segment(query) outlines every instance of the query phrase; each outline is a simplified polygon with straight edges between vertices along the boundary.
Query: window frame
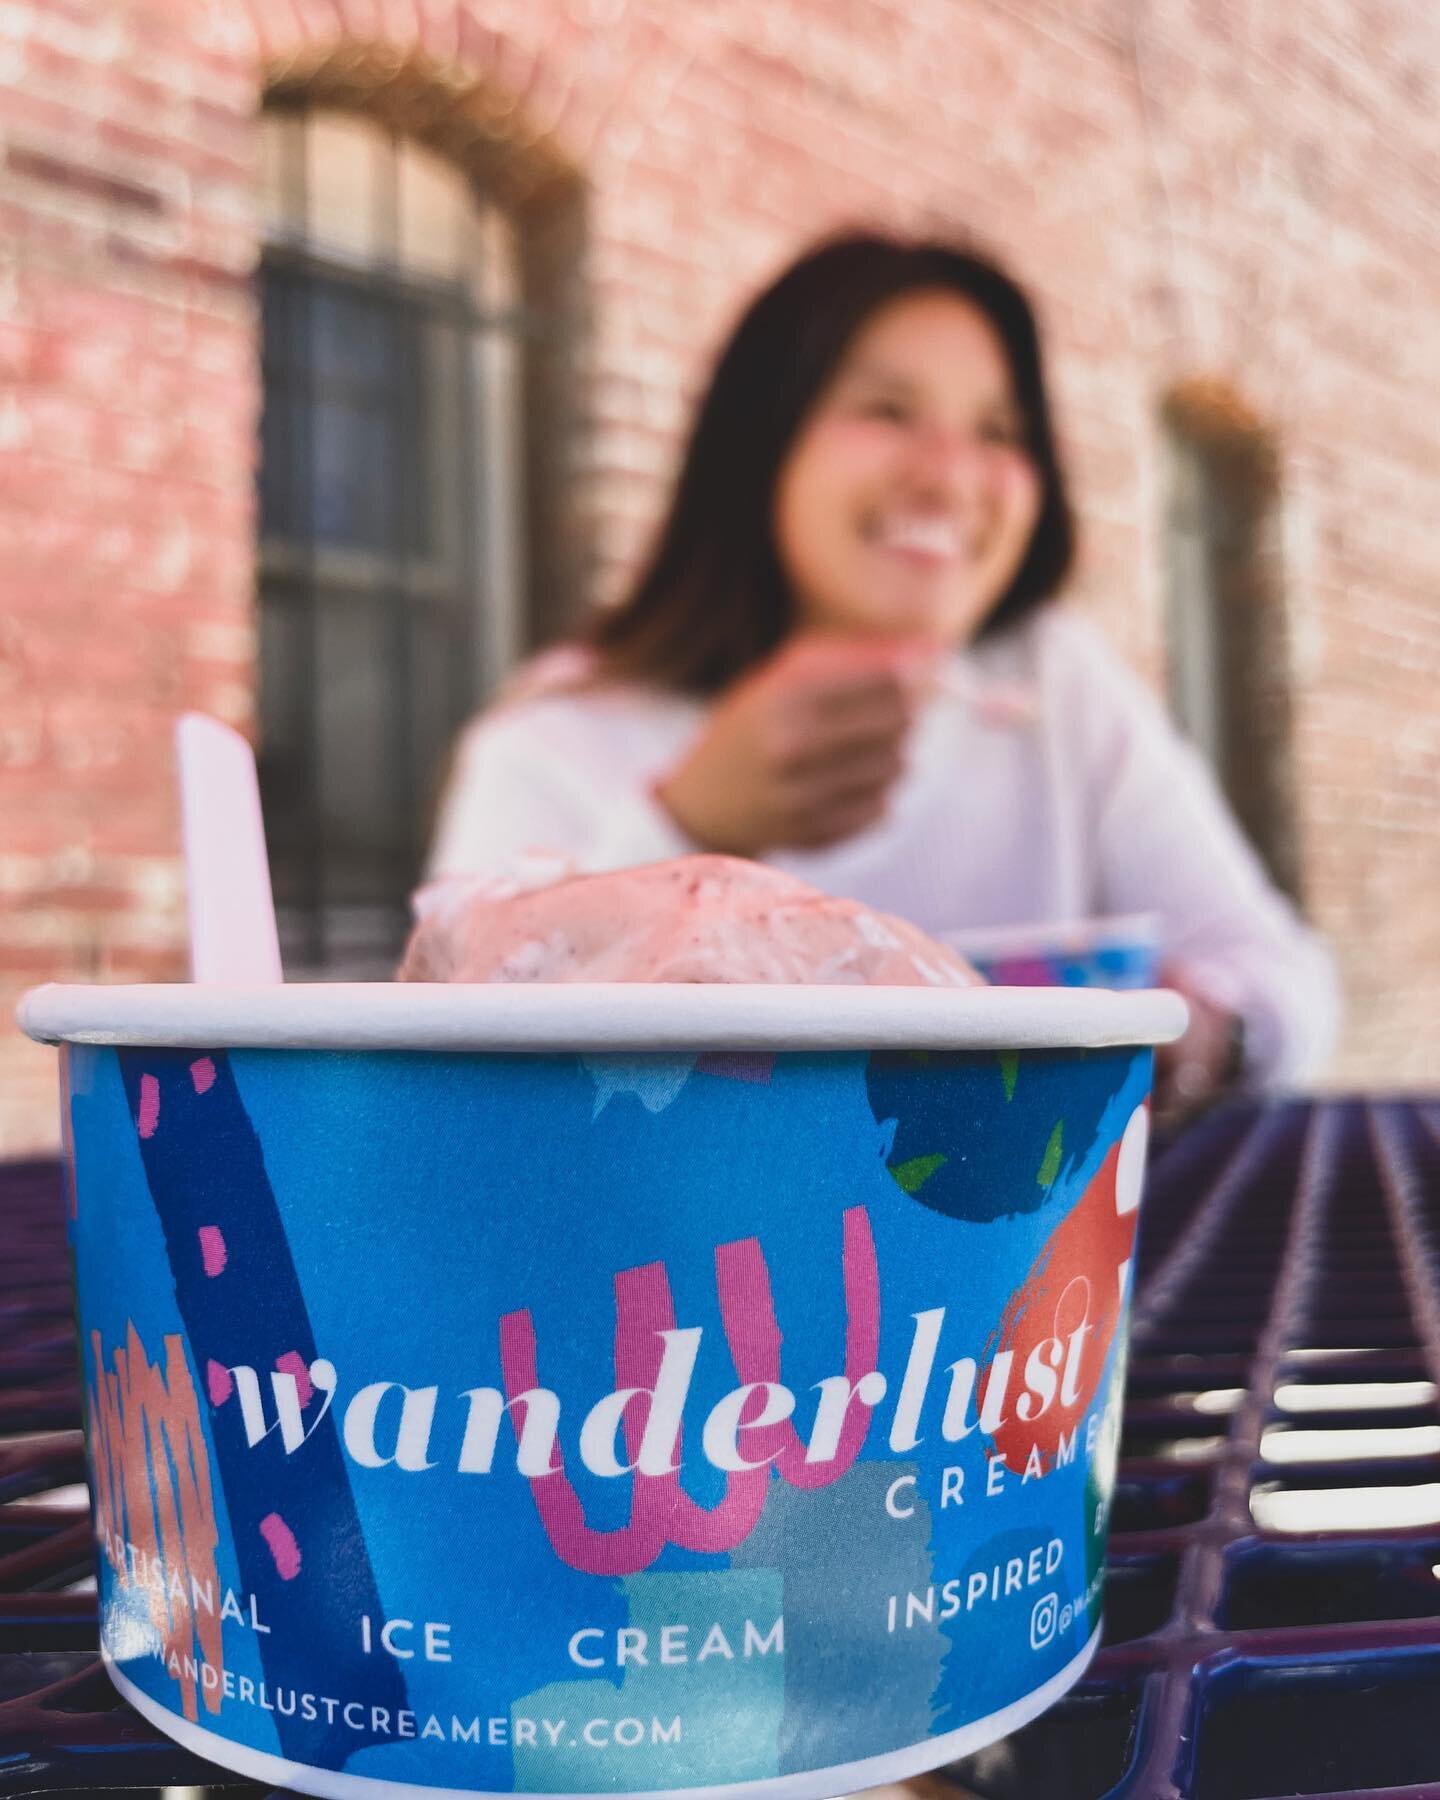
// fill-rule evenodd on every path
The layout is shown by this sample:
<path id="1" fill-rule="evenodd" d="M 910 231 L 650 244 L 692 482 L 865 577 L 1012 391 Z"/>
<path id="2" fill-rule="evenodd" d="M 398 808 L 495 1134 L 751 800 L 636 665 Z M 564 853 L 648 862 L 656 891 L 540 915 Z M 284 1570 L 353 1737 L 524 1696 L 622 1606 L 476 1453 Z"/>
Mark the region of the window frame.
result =
<path id="1" fill-rule="evenodd" d="M 298 435 L 291 462 L 300 490 L 300 528 L 290 535 L 268 530 L 257 501 L 257 607 L 263 636 L 267 621 L 297 638 L 303 665 L 278 701 L 294 708 L 292 741 L 302 744 L 304 792 L 294 812 L 303 825 L 277 844 L 282 946 L 291 978 L 352 979 L 389 975 L 405 933 L 408 893 L 418 877 L 440 770 L 420 767 L 415 748 L 422 706 L 409 656 L 418 640 L 414 611 L 433 607 L 459 636 L 459 674 L 447 692 L 445 731 L 451 736 L 510 664 L 519 637 L 523 580 L 521 514 L 524 456 L 518 400 L 522 339 L 534 327 L 517 293 L 515 245 L 509 246 L 511 293 L 488 305 L 482 289 L 491 272 L 472 265 L 463 280 L 401 265 L 400 158 L 407 139 L 384 120 L 358 113 L 372 140 L 375 170 L 389 170 L 389 256 L 366 257 L 326 241 L 309 216 L 306 180 L 301 175 L 298 214 L 272 221 L 262 244 L 259 281 L 289 280 L 309 317 L 280 377 L 262 332 L 260 381 L 267 406 L 287 389 Z M 452 331 L 463 387 L 444 454 L 462 470 L 449 489 L 448 509 L 432 557 L 406 543 L 407 500 L 399 493 L 392 542 L 381 550 L 321 542 L 315 508 L 316 355 L 312 305 L 322 283 L 338 284 L 384 309 L 397 407 L 384 429 L 400 482 L 415 465 L 425 429 L 410 389 L 420 374 L 401 365 L 430 330 Z M 377 727 L 400 767 L 390 813 L 391 842 L 379 830 L 370 848 L 380 869 L 391 855 L 398 861 L 393 894 L 375 903 L 335 893 L 334 843 L 325 812 L 321 640 L 326 607 L 343 605 L 350 594 L 371 608 L 376 637 L 395 671 Z M 345 109 L 287 104 L 276 112 L 278 133 L 308 158 L 310 121 Z M 473 205 L 467 242 L 478 248 L 504 219 L 497 206 L 487 208 L 459 165 L 450 164 Z M 267 719 L 263 654 L 258 711 Z"/>

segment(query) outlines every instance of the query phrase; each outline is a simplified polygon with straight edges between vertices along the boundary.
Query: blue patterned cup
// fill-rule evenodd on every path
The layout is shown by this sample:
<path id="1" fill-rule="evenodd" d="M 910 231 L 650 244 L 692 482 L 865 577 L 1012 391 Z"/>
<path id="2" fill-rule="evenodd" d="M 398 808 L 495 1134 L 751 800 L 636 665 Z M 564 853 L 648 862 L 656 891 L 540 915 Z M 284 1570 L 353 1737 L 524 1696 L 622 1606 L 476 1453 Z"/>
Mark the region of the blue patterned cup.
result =
<path id="1" fill-rule="evenodd" d="M 186 1747 L 256 1780 L 319 1795 L 752 1793 L 834 1795 L 938 1766 L 1017 1728 L 1077 1680 L 1097 1644 L 1123 1367 L 1131 1246 L 1145 1153 L 1152 1045 L 1178 1035 L 1185 1011 L 1175 995 L 821 988 L 41 988 L 21 1008 L 26 1030 L 61 1047 L 105 1665 L 123 1696 Z"/>
<path id="2" fill-rule="evenodd" d="M 938 934 L 940 940 L 966 958 L 991 983 L 998 986 L 1096 987 L 1117 990 L 1138 990 L 1153 987 L 1159 976 L 1161 942 L 1158 916 L 1143 914 L 1059 923 L 953 931 Z"/>

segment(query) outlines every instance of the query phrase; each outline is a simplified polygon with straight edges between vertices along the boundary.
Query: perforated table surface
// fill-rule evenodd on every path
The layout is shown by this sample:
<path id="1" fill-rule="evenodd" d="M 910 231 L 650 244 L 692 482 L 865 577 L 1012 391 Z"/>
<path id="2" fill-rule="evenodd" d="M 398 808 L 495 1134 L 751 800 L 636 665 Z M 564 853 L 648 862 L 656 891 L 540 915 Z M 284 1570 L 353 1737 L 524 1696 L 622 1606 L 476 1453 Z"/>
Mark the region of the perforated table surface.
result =
<path id="1" fill-rule="evenodd" d="M 1335 1101 L 1230 1107 L 1208 1117 L 1156 1156 L 1142 1213 L 1125 1432 L 1114 1508 L 1104 1647 L 1079 1688 L 1026 1730 L 944 1773 L 957 1792 L 992 1800 L 1274 1800 L 1281 1796 L 1440 1796 L 1440 1101 Z M 0 1164 L 0 1794 L 112 1794 L 180 1788 L 240 1796 L 266 1791 L 207 1766 L 161 1737 L 117 1698 L 100 1670 L 60 1171 L 53 1162 Z"/>

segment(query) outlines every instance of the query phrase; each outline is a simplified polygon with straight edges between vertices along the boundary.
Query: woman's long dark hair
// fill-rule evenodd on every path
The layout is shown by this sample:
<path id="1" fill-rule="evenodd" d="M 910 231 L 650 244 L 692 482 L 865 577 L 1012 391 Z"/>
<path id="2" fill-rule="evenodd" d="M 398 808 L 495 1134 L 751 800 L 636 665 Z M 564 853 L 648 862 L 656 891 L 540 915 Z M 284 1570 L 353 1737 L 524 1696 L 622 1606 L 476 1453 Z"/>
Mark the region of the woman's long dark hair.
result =
<path id="1" fill-rule="evenodd" d="M 978 308 L 995 327 L 1005 350 L 1031 456 L 1041 478 L 1041 506 L 1032 539 L 1016 576 L 981 628 L 989 633 L 1016 620 L 1056 592 L 1072 561 L 1075 532 L 1054 443 L 1035 319 L 1022 289 L 996 265 L 977 253 L 946 244 L 863 233 L 829 239 L 805 254 L 750 304 L 721 354 L 697 414 L 672 500 L 647 564 L 623 603 L 598 615 L 589 637 L 601 674 L 699 694 L 714 693 L 769 654 L 790 633 L 796 609 L 775 545 L 772 513 L 776 480 L 794 439 L 860 329 L 882 305 L 919 290 L 948 289 Z"/>

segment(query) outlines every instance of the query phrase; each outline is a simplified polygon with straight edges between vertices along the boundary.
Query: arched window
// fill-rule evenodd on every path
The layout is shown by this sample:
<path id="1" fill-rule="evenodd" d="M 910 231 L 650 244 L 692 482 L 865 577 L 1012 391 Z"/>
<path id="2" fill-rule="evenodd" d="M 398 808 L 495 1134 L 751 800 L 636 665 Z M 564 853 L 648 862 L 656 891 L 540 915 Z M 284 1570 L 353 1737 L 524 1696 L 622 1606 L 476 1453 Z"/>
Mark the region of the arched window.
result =
<path id="1" fill-rule="evenodd" d="M 268 109 L 262 122 L 265 235 L 261 272 L 264 395 L 259 486 L 261 779 L 286 968 L 351 976 L 388 973 L 407 927 L 406 899 L 418 876 L 444 756 L 455 730 L 510 657 L 520 613 L 517 252 L 509 223 L 453 164 L 361 114 L 287 106 Z"/>
<path id="2" fill-rule="evenodd" d="M 1169 478 L 1166 524 L 1166 639 L 1169 700 L 1176 721 L 1211 764 L 1237 816 L 1281 887 L 1299 893 L 1290 765 L 1291 700 L 1274 448 L 1268 436 L 1225 390 L 1198 383 L 1173 395 L 1164 410 Z"/>

